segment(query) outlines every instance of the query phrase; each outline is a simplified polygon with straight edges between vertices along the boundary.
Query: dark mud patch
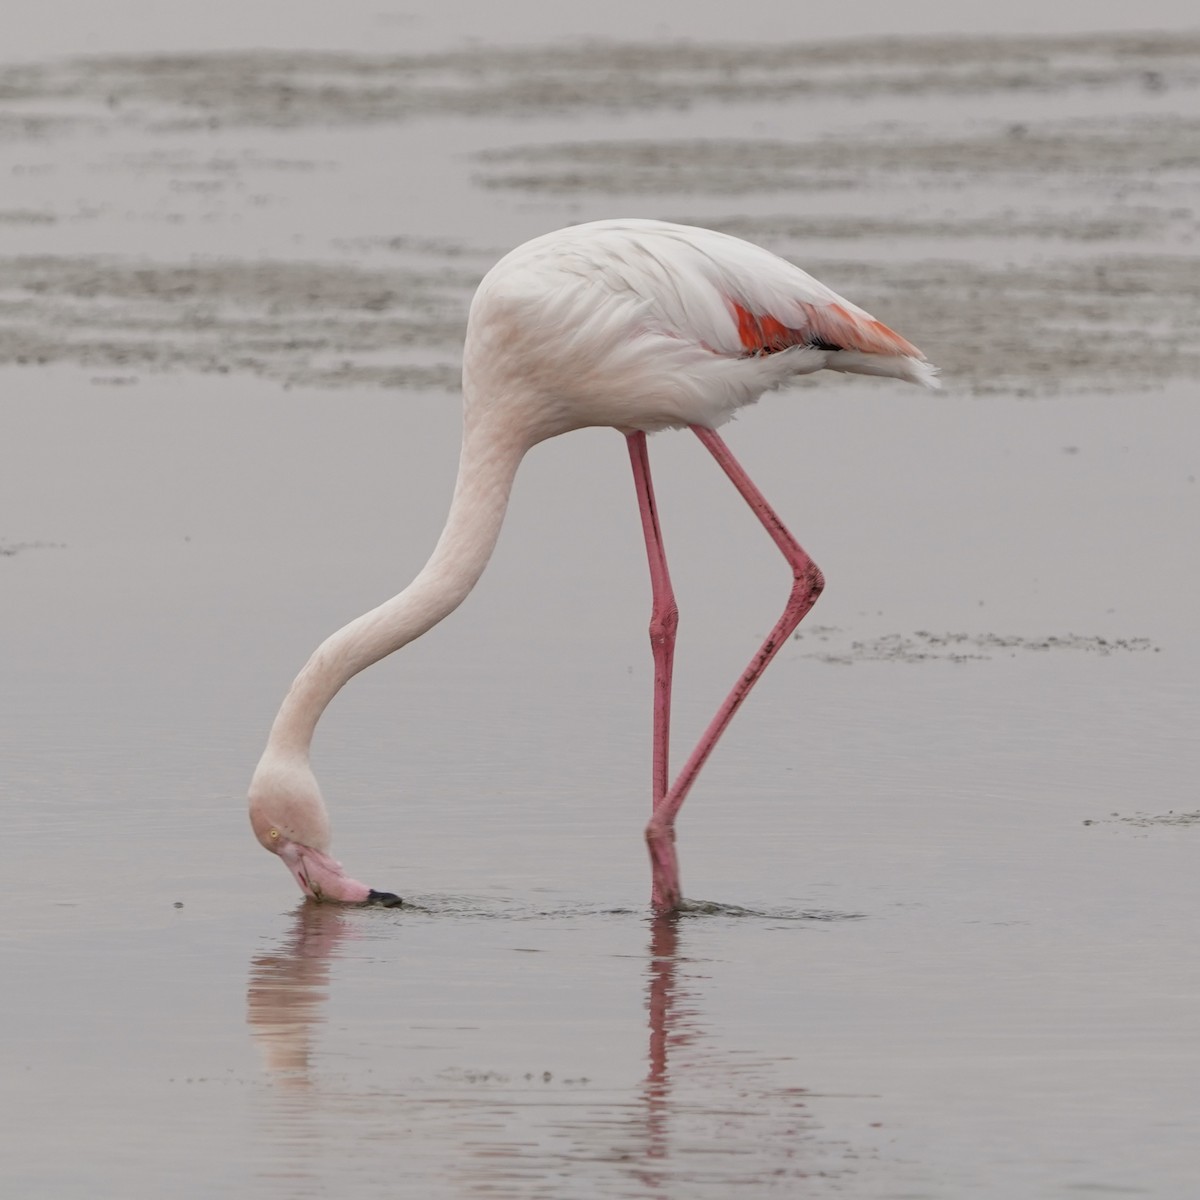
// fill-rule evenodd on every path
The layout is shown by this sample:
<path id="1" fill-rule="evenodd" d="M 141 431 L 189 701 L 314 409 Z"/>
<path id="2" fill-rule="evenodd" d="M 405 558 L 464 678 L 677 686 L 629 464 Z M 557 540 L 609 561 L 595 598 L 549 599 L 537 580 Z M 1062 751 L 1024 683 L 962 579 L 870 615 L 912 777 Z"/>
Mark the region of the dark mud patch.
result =
<path id="1" fill-rule="evenodd" d="M 1083 825 L 1116 824 L 1141 828 L 1164 827 L 1185 827 L 1200 826 L 1200 811 L 1184 812 L 1170 810 L 1166 813 L 1156 814 L 1139 813 L 1125 814 L 1114 812 L 1105 818 L 1086 819 Z"/>
<path id="2" fill-rule="evenodd" d="M 198 54 L 108 56 L 10 67 L 0 71 L 0 137 L 40 139 L 90 123 L 168 129 L 243 126 L 289 127 L 407 120 L 440 115 L 565 114 L 583 109 L 628 110 L 683 109 L 699 104 L 802 103 L 806 98 L 956 97 L 1024 93 L 1040 97 L 1073 92 L 1095 95 L 1116 89 L 1165 93 L 1191 90 L 1199 81 L 1200 35 L 1147 33 L 1032 38 L 969 37 L 716 45 L 594 42 L 503 49 L 480 47 L 444 53 L 382 56 L 326 52 L 295 53 L 252 51 Z"/>
<path id="3" fill-rule="evenodd" d="M 986 239 L 1000 241 L 1027 239 L 1073 243 L 1107 242 L 1165 236 L 1188 216 L 1169 213 L 1157 207 L 1115 202 L 1104 215 L 1090 216 L 1042 211 L 1021 212 L 1010 208 L 986 215 L 934 216 L 852 216 L 825 212 L 802 218 L 786 213 L 763 216 L 726 215 L 707 222 L 727 232 L 752 241 L 856 242 L 868 239 L 950 241 Z"/>
<path id="4" fill-rule="evenodd" d="M 58 219 L 55 213 L 37 210 L 16 209 L 18 210 L 0 210 L 0 225 L 51 225 L 56 223 Z"/>
<path id="5" fill-rule="evenodd" d="M 1011 124 L 964 137 L 892 136 L 821 137 L 796 140 L 701 139 L 669 141 L 601 141 L 513 147 L 480 153 L 484 186 L 557 194 L 688 193 L 740 194 L 763 191 L 815 191 L 836 187 L 894 185 L 897 175 L 957 177 L 974 182 L 982 175 L 1037 178 L 1048 172 L 1098 180 L 1167 172 L 1192 173 L 1200 169 L 1200 121 L 1179 116 L 1100 122 L 1086 121 L 1038 126 Z"/>
<path id="6" fill-rule="evenodd" d="M 200 148 L 193 140 L 179 139 L 170 147 L 101 154 L 87 163 L 87 172 L 102 176 L 117 176 L 134 181 L 138 190 L 146 190 L 148 182 L 152 187 L 165 187 L 172 198 L 206 200 L 213 206 L 224 199 L 251 208 L 267 201 L 264 194 L 290 187 L 304 188 L 312 176 L 335 173 L 339 164 L 328 159 L 308 158 L 297 155 L 271 154 L 244 148 L 215 153 L 207 146 Z M 104 207 L 92 206 L 76 214 L 95 218 L 106 215 Z M 186 220 L 181 214 L 168 211 L 156 214 L 159 220 Z"/>
<path id="7" fill-rule="evenodd" d="M 120 372 L 96 381 L 129 383 L 129 371 L 182 369 L 203 372 L 246 372 L 290 384 L 456 388 L 467 301 L 478 276 L 447 265 L 431 271 L 369 270 L 338 264 L 269 261 L 137 262 L 99 258 L 42 257 L 0 260 L 0 364 L 69 364 Z"/>
<path id="8" fill-rule="evenodd" d="M 11 541 L 0 538 L 0 558 L 13 557 L 27 551 L 49 549 L 58 549 L 65 548 L 65 543 L 45 542 L 46 541 L 24 542 Z"/>
<path id="9" fill-rule="evenodd" d="M 477 280 L 512 247 L 499 245 L 487 248 L 469 244 L 456 239 L 410 235 L 387 236 L 365 236 L 334 239 L 334 244 L 341 249 L 374 252 L 382 251 L 402 256 L 407 260 L 432 260 L 436 262 L 469 263 L 477 265 L 477 274 L 463 277 Z"/>
<path id="10" fill-rule="evenodd" d="M 4 106 L 11 103 L 14 98 L 12 90 L 4 88 L 3 79 L 6 72 L 0 69 L 0 142 L 39 142 L 56 137 L 92 133 L 101 133 L 110 124 L 100 115 L 90 118 L 61 117 L 48 114 L 24 114 L 7 110 Z"/>
<path id="11" fill-rule="evenodd" d="M 1109 638 L 1074 634 L 1033 637 L 987 633 L 935 633 L 920 631 L 910 634 L 890 634 L 871 639 L 847 641 L 841 629 L 825 626 L 806 632 L 798 630 L 793 639 L 804 644 L 823 643 L 828 649 L 806 651 L 804 656 L 832 664 L 849 665 L 858 662 L 893 662 L 912 663 L 938 661 L 959 663 L 1055 652 L 1085 653 L 1104 657 L 1121 654 L 1159 652 L 1160 648 L 1146 638 Z"/>

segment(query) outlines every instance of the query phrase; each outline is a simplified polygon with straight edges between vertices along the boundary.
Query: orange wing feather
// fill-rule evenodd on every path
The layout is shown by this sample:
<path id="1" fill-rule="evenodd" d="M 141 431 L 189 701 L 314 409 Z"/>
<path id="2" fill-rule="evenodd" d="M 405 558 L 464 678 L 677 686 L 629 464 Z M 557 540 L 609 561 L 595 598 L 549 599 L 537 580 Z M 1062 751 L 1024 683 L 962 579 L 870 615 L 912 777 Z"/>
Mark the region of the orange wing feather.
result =
<path id="1" fill-rule="evenodd" d="M 808 318 L 807 328 L 799 329 L 787 326 L 769 314 L 755 314 L 737 302 L 731 302 L 738 324 L 739 339 L 748 353 L 773 353 L 791 346 L 821 344 L 840 349 L 888 355 L 908 356 L 922 360 L 924 356 L 916 347 L 887 326 L 865 313 L 855 313 L 839 303 L 824 305 L 805 303 L 801 305 Z"/>

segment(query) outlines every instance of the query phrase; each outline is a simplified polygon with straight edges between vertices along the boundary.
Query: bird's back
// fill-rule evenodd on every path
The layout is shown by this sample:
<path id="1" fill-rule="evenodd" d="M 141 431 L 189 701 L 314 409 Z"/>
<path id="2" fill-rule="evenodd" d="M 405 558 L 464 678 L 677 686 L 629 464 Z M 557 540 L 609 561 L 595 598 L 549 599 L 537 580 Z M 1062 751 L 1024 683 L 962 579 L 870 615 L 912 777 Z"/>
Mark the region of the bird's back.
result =
<path id="1" fill-rule="evenodd" d="M 586 424 L 651 429 L 677 425 L 718 425 L 738 408 L 796 375 L 827 368 L 896 376 L 933 386 L 935 372 L 913 345 L 802 270 L 752 243 L 707 229 L 639 219 L 621 219 L 572 226 L 529 241 L 502 258 L 482 280 L 472 306 L 464 358 L 464 384 L 470 400 L 486 402 L 486 393 L 520 396 L 545 419 L 539 438 Z"/>

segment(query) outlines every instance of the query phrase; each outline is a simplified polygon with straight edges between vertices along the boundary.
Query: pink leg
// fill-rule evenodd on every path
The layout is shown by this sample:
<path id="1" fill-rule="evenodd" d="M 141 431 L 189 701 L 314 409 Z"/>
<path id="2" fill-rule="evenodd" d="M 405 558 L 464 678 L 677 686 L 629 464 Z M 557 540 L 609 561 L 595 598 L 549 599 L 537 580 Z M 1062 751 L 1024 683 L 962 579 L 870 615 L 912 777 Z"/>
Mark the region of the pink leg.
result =
<path id="1" fill-rule="evenodd" d="M 678 612 L 667 566 L 650 473 L 645 432 L 636 432 L 627 436 L 648 558 L 652 592 L 652 610 L 649 631 L 655 669 L 652 780 L 653 807 L 656 811 L 667 794 L 669 776 L 669 743 L 672 676 Z"/>
<path id="2" fill-rule="evenodd" d="M 815 602 L 825 583 L 820 571 L 791 534 L 717 434 L 712 430 L 693 426 L 693 431 L 707 448 L 757 516 L 792 568 L 793 584 L 784 612 L 714 717 L 662 802 L 657 805 L 646 832 L 653 873 L 652 903 L 658 911 L 676 910 L 682 901 L 674 839 L 674 821 L 693 783 L 733 716 L 771 660 Z"/>

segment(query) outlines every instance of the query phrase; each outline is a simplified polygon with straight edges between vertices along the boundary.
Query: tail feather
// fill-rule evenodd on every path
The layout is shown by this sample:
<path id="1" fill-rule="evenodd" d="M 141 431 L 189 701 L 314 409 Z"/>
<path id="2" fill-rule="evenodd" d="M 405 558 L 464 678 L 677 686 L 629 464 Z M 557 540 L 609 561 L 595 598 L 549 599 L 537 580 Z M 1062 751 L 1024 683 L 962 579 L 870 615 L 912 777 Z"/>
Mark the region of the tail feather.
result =
<path id="1" fill-rule="evenodd" d="M 846 350 L 829 352 L 825 369 L 843 372 L 896 378 L 934 390 L 942 388 L 938 368 L 920 356 L 898 354 Z"/>

